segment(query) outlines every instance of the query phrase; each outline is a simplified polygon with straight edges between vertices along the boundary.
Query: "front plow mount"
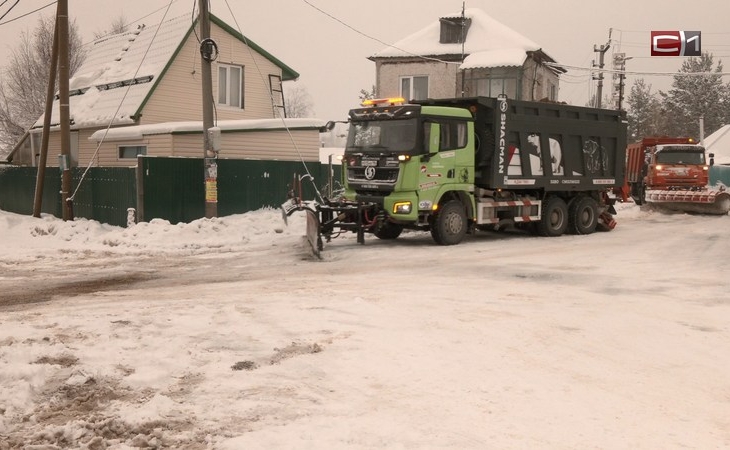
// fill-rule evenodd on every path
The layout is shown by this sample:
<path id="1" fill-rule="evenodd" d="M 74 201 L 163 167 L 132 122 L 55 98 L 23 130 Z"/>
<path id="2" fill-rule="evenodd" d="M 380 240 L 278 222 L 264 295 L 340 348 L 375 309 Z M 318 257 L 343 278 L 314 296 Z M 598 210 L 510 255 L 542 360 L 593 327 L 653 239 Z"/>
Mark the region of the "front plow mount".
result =
<path id="1" fill-rule="evenodd" d="M 282 204 L 284 220 L 296 211 L 305 211 L 307 219 L 306 226 L 306 235 L 315 256 L 320 257 L 320 253 L 323 249 L 324 240 L 329 242 L 343 232 L 350 231 L 357 233 L 357 243 L 364 244 L 365 229 L 369 226 L 362 219 L 365 215 L 365 211 L 371 207 L 366 204 L 360 204 L 352 202 L 329 202 L 322 204 L 313 201 L 309 202 L 298 202 L 293 198 Z"/>
<path id="2" fill-rule="evenodd" d="M 306 215 L 306 236 L 315 256 L 321 257 L 320 253 L 323 249 L 325 241 L 329 242 L 334 238 L 339 236 L 341 232 L 350 231 L 356 233 L 358 243 L 363 244 L 365 232 L 375 224 L 376 220 L 366 221 L 365 219 L 373 208 L 373 204 L 365 203 L 359 203 L 343 200 L 335 201 L 324 198 L 321 202 L 313 201 L 302 201 L 301 196 L 301 178 L 295 176 L 294 186 L 289 193 L 289 199 L 281 205 L 283 218 L 286 223 L 287 218 L 297 211 L 304 211 Z"/>

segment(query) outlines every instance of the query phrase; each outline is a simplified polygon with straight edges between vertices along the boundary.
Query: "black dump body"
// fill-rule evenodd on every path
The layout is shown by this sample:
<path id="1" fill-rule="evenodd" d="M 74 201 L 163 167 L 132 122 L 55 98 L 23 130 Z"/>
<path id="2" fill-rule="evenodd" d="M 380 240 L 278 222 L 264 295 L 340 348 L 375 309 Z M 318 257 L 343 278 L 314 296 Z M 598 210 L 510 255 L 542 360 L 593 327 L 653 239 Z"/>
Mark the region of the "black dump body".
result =
<path id="1" fill-rule="evenodd" d="M 622 186 L 625 178 L 626 126 L 625 112 L 574 106 L 549 102 L 518 101 L 504 98 L 473 97 L 475 98 L 431 99 L 413 102 L 424 105 L 460 107 L 470 109 L 475 118 L 476 145 L 475 182 L 478 186 L 486 188 L 521 189 L 542 189 L 556 191 L 574 191 L 593 190 Z"/>

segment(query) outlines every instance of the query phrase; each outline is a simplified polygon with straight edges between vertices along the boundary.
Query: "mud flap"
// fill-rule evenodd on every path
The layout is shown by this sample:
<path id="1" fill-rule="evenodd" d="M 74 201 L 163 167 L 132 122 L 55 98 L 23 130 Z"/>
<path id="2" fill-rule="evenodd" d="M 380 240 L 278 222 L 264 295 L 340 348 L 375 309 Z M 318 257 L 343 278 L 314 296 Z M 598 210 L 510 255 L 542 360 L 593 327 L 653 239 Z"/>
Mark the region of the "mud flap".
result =
<path id="1" fill-rule="evenodd" d="M 598 219 L 599 229 L 605 231 L 611 231 L 616 227 L 617 223 L 616 221 L 608 211 L 606 211 L 599 215 L 599 221 Z"/>

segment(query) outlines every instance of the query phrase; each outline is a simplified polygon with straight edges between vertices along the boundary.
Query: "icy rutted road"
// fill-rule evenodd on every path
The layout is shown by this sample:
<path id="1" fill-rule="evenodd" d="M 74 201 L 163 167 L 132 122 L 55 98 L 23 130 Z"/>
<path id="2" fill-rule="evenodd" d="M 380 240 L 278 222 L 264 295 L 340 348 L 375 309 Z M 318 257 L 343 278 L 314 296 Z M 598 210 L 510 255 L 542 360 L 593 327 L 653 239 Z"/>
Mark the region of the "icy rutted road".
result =
<path id="1" fill-rule="evenodd" d="M 0 281 L 0 449 L 37 445 L 41 448 L 116 449 L 141 448 L 231 449 L 246 448 L 721 448 L 730 446 L 730 387 L 725 376 L 730 368 L 730 319 L 729 283 L 724 273 L 730 217 L 665 215 L 628 208 L 618 213 L 619 227 L 611 233 L 543 238 L 507 233 L 478 233 L 456 247 L 436 247 L 427 233 L 409 233 L 392 243 L 370 239 L 361 247 L 352 236 L 327 244 L 322 262 L 309 257 L 303 237 L 303 219 L 284 228 L 276 211 L 265 211 L 177 226 L 156 222 L 123 230 L 81 222 L 75 225 L 0 215 L 5 247 L 14 249 L 2 258 Z"/>

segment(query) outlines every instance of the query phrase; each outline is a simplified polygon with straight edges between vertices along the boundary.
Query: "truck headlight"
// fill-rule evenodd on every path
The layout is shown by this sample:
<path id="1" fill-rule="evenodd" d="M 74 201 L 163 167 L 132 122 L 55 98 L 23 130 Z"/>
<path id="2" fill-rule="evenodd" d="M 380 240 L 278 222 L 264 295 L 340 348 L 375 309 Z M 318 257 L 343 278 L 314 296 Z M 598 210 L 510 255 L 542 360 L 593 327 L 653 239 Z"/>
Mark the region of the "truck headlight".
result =
<path id="1" fill-rule="evenodd" d="M 394 204 L 393 211 L 394 214 L 410 214 L 410 213 L 412 209 L 412 205 L 410 201 L 406 202 L 398 202 Z"/>

